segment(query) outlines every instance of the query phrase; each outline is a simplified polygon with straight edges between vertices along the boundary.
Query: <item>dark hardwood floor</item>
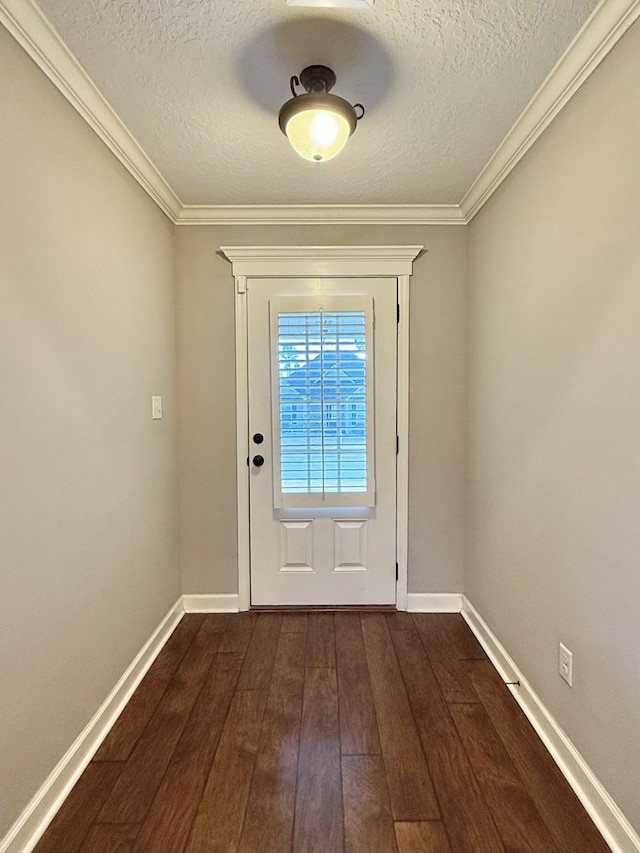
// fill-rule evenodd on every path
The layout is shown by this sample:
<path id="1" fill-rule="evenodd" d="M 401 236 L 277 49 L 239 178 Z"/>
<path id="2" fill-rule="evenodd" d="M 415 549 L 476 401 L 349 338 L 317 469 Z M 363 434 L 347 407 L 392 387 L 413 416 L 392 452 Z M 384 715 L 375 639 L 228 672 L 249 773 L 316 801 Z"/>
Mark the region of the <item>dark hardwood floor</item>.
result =
<path id="1" fill-rule="evenodd" d="M 185 615 L 36 848 L 36 853 L 367 853 L 607 853 L 608 848 L 460 615 L 368 612 L 306 612 Z"/>

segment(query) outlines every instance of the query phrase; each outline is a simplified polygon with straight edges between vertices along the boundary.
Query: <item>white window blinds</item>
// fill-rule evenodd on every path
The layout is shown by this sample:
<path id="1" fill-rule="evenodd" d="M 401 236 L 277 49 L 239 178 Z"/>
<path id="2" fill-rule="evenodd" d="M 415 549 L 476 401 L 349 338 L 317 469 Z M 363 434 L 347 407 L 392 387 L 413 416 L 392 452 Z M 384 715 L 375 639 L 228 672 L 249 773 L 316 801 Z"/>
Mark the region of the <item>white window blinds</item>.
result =
<path id="1" fill-rule="evenodd" d="M 310 300 L 293 298 L 277 300 L 277 310 L 273 313 L 274 354 L 277 365 L 277 399 L 273 400 L 275 433 L 279 436 L 279 464 L 274 465 L 274 493 L 277 506 L 344 505 L 373 505 L 372 464 L 372 400 L 371 361 L 372 307 L 369 300 L 352 297 L 333 297 L 321 306 L 309 308 Z"/>

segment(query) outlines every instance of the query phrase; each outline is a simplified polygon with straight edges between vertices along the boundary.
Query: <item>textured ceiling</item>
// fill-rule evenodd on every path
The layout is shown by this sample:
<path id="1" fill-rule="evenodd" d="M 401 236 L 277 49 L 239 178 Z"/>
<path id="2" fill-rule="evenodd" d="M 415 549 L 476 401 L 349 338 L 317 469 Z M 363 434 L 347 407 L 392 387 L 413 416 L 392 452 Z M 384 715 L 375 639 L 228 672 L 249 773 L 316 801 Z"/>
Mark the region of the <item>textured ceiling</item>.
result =
<path id="1" fill-rule="evenodd" d="M 37 0 L 43 11 L 184 204 L 457 204 L 597 3 L 593 0 L 376 0 L 373 10 L 313 9 L 288 6 L 281 0 Z M 339 158 L 324 164 L 306 163 L 293 152 L 277 125 L 279 107 L 290 97 L 289 78 L 311 63 L 329 64 L 338 76 L 334 93 L 365 105 L 367 113 Z"/>

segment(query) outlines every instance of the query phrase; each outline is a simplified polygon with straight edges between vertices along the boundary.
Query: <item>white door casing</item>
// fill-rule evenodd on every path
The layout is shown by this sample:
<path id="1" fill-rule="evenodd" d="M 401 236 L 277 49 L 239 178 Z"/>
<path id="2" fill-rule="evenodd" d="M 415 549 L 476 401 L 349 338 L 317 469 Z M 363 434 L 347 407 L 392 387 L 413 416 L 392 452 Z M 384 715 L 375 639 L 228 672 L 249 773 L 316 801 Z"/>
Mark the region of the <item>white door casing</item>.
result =
<path id="1" fill-rule="evenodd" d="M 252 279 L 271 277 L 392 277 L 396 278 L 399 315 L 397 331 L 397 432 L 400 448 L 396 457 L 397 486 L 396 499 L 396 559 L 398 566 L 396 605 L 399 609 L 407 609 L 408 429 L 409 285 L 413 262 L 422 250 L 422 246 L 242 246 L 221 248 L 222 253 L 232 264 L 235 281 L 237 460 L 238 548 L 238 597 L 240 611 L 250 607 L 250 572 L 249 469 L 246 464 L 249 453 L 248 369 L 247 284 Z"/>

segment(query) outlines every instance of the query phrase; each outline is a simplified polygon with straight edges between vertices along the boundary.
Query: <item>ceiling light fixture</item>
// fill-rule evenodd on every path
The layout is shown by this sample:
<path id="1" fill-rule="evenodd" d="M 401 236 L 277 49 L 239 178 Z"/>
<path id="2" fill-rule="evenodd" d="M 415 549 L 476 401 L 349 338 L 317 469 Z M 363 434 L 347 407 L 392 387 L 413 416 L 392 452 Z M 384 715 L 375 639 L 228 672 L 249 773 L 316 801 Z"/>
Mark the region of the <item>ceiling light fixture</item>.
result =
<path id="1" fill-rule="evenodd" d="M 322 162 L 332 159 L 343 149 L 349 137 L 354 131 L 359 120 L 364 116 L 365 110 L 362 104 L 351 105 L 348 101 L 329 93 L 336 81 L 336 74 L 329 68 L 322 65 L 313 65 L 306 68 L 297 76 L 291 77 L 290 84 L 293 97 L 282 106 L 279 115 L 279 125 L 296 152 L 302 157 L 313 162 Z M 302 84 L 307 93 L 299 95 L 294 88 Z M 355 113 L 357 108 L 361 110 L 360 114 Z"/>

